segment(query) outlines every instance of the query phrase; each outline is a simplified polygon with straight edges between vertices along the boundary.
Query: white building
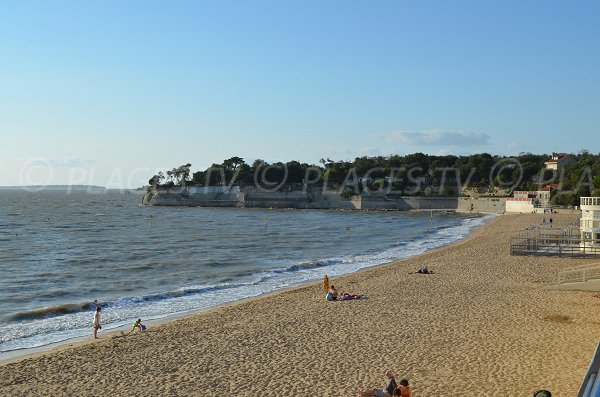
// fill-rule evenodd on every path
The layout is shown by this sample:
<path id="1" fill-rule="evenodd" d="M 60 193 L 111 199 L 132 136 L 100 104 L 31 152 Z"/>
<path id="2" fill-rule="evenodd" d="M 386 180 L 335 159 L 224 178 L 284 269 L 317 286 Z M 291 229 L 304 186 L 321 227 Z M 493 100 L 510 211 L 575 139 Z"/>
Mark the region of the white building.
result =
<path id="1" fill-rule="evenodd" d="M 536 191 L 513 191 L 513 198 L 526 198 L 533 199 L 534 206 L 535 205 L 546 207 L 549 205 L 550 195 L 550 188 L 546 188 Z"/>
<path id="2" fill-rule="evenodd" d="M 544 188 L 543 190 L 535 191 L 513 191 L 513 197 L 506 198 L 506 212 L 520 212 L 522 213 L 535 212 L 538 208 L 541 212 L 545 208 L 549 206 L 550 194 L 550 188 Z"/>
<path id="3" fill-rule="evenodd" d="M 581 238 L 581 246 L 592 247 L 600 247 L 600 197 L 581 197 L 580 202 L 582 214 L 580 222 Z"/>
<path id="4" fill-rule="evenodd" d="M 544 163 L 546 168 L 546 169 L 558 171 L 563 167 L 575 161 L 574 157 L 568 154 L 558 154 L 554 153 L 551 158 Z"/>
<path id="5" fill-rule="evenodd" d="M 530 213 L 535 211 L 534 200 L 533 198 L 521 197 L 507 197 L 505 205 L 506 212 L 523 213 Z"/>

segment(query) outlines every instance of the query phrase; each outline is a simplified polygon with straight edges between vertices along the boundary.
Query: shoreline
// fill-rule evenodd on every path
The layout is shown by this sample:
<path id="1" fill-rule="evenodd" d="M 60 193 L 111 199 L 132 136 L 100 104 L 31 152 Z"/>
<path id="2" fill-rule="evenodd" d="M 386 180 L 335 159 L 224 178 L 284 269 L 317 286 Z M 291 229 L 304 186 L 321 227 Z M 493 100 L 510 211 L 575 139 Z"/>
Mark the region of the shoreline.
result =
<path id="1" fill-rule="evenodd" d="M 129 331 L 129 325 L 122 325 L 100 333 L 103 335 L 96 340 L 90 339 L 90 336 L 83 336 L 52 343 L 46 345 L 9 351 L 0 353 L 0 366 L 45 354 L 91 343 L 96 343 L 101 339 L 118 337 L 121 331 Z M 207 313 L 213 310 L 257 299 L 269 298 L 271 295 L 308 287 L 319 283 L 321 280 L 314 280 L 272 291 L 260 295 L 241 298 L 236 300 L 219 304 L 213 307 L 166 315 L 165 317 L 144 321 L 147 325 L 151 325 L 153 328 L 173 321 Z M 417 254 L 406 258 L 402 258 L 379 264 L 362 268 L 356 271 L 335 276 L 335 278 L 339 278 L 385 266 L 391 265 L 397 262 L 424 255 L 467 240 L 471 238 L 476 232 L 495 220 L 500 215 L 492 213 L 476 213 L 481 218 L 487 218 L 480 224 L 471 228 L 466 236 L 456 241 L 446 243 L 422 253 Z M 460 213 L 459 211 L 441 210 L 432 210 L 435 212 L 449 212 Z M 410 210 L 407 212 L 430 212 L 430 210 Z M 368 211 L 399 211 L 397 210 L 391 210 L 369 209 Z"/>
<path id="2" fill-rule="evenodd" d="M 368 300 L 324 303 L 320 283 L 298 286 L 237 302 L 152 326 L 148 333 L 122 338 L 107 337 L 0 363 L 0 377 L 13 393 L 93 395 L 86 388 L 92 382 L 103 385 L 97 392 L 125 396 L 138 387 L 151 387 L 160 395 L 218 395 L 228 393 L 252 396 L 354 395 L 359 388 L 381 386 L 382 371 L 389 368 L 409 378 L 417 396 L 441 396 L 447 389 L 461 390 L 465 395 L 493 394 L 501 387 L 512 395 L 529 395 L 537 388 L 547 388 L 558 395 L 573 395 L 576 391 L 595 348 L 598 317 L 595 313 L 598 304 L 589 293 L 552 291 L 544 287 L 563 266 L 585 264 L 587 260 L 508 256 L 507 239 L 511 233 L 537 222 L 541 215 L 526 214 L 497 217 L 474 229 L 466 238 L 419 255 L 338 277 L 332 280 L 340 290 L 367 294 Z M 148 361 L 152 364 L 124 368 L 121 363 L 133 353 Z M 437 272 L 432 275 L 412 275 L 421 264 Z M 556 215 L 557 223 L 573 216 Z M 390 327 L 380 326 L 389 320 Z"/>
<path id="3" fill-rule="evenodd" d="M 198 314 L 204 313 L 213 309 L 254 299 L 258 299 L 269 296 L 274 293 L 283 292 L 293 289 L 305 287 L 320 282 L 322 275 L 318 278 L 307 281 L 302 281 L 298 284 L 293 285 L 252 296 L 248 296 L 225 302 L 220 303 L 215 306 L 190 310 L 176 313 L 168 314 L 162 317 L 150 319 L 145 319 L 144 322 L 153 326 Z M 78 346 L 87 342 L 92 343 L 95 341 L 89 339 L 89 335 L 84 335 L 46 344 L 41 346 L 22 348 L 4 352 L 0 352 L 0 365 L 6 362 L 13 362 L 23 358 L 34 356 L 66 347 L 67 346 Z M 477 217 L 463 218 L 466 219 L 477 219 L 479 224 L 472 226 L 468 226 L 468 231 L 466 235 L 459 240 L 447 242 L 445 242 L 434 248 L 429 248 L 424 252 L 414 254 L 406 258 L 398 258 L 388 261 L 359 268 L 358 270 L 350 269 L 349 272 L 340 274 L 332 269 L 324 268 L 320 269 L 323 273 L 327 273 L 332 277 L 343 277 L 354 273 L 376 268 L 380 266 L 385 266 L 398 261 L 431 252 L 467 239 L 478 229 L 493 221 L 497 214 L 485 214 L 477 213 Z M 117 335 L 122 331 L 129 331 L 129 323 L 121 325 L 115 325 L 111 328 L 102 330 L 100 335 L 111 336 Z M 411 210 L 410 212 L 431 212 L 428 210 Z M 457 211 L 438 211 L 440 212 L 455 212 Z M 369 211 L 383 211 L 381 210 L 366 210 Z M 333 271 L 333 275 L 329 271 Z"/>

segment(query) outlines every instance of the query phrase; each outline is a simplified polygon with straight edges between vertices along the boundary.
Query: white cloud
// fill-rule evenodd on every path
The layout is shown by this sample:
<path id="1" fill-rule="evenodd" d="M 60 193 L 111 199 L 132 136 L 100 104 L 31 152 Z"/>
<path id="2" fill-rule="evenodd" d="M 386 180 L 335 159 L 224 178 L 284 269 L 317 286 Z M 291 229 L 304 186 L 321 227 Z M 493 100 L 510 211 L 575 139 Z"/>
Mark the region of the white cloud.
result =
<path id="1" fill-rule="evenodd" d="M 319 147 L 317 151 L 320 155 L 321 158 L 330 158 L 337 161 L 337 160 L 352 161 L 357 157 L 367 156 L 372 157 L 386 155 L 379 147 L 371 146 L 366 146 L 353 148 L 341 147 L 327 146 L 329 147 Z"/>
<path id="2" fill-rule="evenodd" d="M 490 135 L 469 131 L 447 131 L 436 129 L 421 131 L 402 131 L 389 134 L 383 136 L 386 142 L 393 143 L 395 142 L 407 145 L 442 146 L 460 147 L 471 146 L 469 147 L 480 146 L 484 146 L 489 144 Z"/>

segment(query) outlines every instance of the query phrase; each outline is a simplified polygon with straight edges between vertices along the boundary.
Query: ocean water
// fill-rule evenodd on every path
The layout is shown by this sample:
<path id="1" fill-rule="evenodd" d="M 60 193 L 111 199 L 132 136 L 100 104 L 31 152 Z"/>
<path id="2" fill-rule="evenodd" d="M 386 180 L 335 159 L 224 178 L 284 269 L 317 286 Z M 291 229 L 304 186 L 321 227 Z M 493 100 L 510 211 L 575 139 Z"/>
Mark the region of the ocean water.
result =
<path id="1" fill-rule="evenodd" d="M 321 279 L 325 273 L 332 277 L 418 254 L 463 238 L 491 217 L 471 214 L 434 213 L 430 222 L 430 212 L 283 210 L 218 208 L 170 208 L 141 206 L 142 194 L 116 191 L 54 190 L 31 191 L 1 189 L 0 194 L 0 356 L 17 351 L 91 336 L 93 312 L 97 304 L 102 306 L 102 332 L 129 324 L 138 318 L 148 321 L 210 308 L 226 303 Z"/>

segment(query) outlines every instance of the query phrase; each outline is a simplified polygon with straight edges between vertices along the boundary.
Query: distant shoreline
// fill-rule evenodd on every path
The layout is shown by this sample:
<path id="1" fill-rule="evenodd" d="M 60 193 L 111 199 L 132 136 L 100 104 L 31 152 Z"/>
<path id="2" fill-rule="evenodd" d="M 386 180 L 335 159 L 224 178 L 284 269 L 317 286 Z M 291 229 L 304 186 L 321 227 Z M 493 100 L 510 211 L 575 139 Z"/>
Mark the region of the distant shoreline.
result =
<path id="1" fill-rule="evenodd" d="M 139 193 L 141 194 L 145 192 L 145 188 L 126 188 L 108 187 L 93 185 L 30 185 L 26 186 L 0 186 L 0 190 L 25 191 L 36 193 L 44 191 L 79 191 L 77 192 L 85 191 L 97 193 L 98 192 L 110 191 L 133 192 Z"/>
<path id="2" fill-rule="evenodd" d="M 19 185 L 15 186 L 0 186 L 0 189 L 10 188 L 11 189 L 17 189 L 38 188 L 59 189 L 78 188 L 82 188 L 105 189 L 112 189 L 103 186 L 95 185 Z"/>

